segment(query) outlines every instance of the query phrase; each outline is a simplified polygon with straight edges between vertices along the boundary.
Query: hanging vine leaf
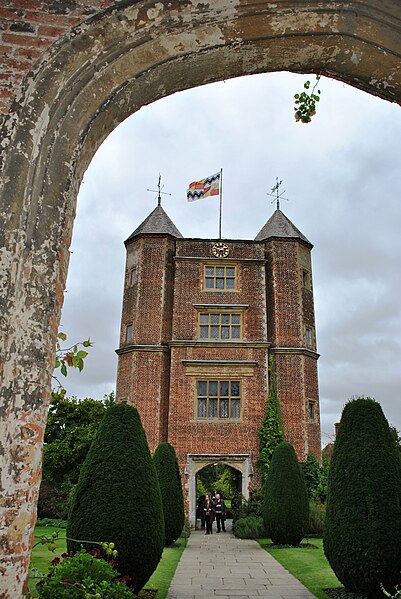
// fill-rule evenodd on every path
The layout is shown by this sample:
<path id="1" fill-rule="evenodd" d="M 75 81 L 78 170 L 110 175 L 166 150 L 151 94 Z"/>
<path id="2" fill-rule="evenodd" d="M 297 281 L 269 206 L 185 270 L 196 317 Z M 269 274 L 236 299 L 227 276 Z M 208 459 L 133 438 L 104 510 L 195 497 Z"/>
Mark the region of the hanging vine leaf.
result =
<path id="1" fill-rule="evenodd" d="M 311 84 L 309 80 L 304 83 L 304 90 L 308 90 L 298 94 L 298 93 L 294 95 L 296 107 L 294 108 L 295 112 L 295 120 L 304 123 L 310 123 L 312 118 L 316 113 L 316 105 L 320 100 L 320 96 L 321 92 L 320 89 L 316 89 L 321 77 L 320 75 L 316 75 L 316 81 L 310 93 L 309 91 Z"/>

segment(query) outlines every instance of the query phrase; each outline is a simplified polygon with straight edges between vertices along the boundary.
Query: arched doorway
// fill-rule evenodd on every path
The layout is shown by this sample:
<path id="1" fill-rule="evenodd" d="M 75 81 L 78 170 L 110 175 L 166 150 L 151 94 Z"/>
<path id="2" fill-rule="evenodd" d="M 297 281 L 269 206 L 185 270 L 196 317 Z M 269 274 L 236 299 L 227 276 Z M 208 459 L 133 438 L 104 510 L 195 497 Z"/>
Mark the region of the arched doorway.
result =
<path id="1" fill-rule="evenodd" d="M 4 465 L 1 489 L 4 500 L 2 534 L 7 560 L 2 584 L 8 596 L 18 596 L 26 576 L 40 475 L 41 449 L 47 410 L 56 336 L 63 299 L 76 197 L 83 174 L 97 148 L 115 126 L 142 106 L 171 93 L 209 82 L 240 75 L 279 70 L 318 71 L 343 80 L 384 98 L 401 102 L 400 40 L 397 30 L 401 10 L 397 0 L 389 0 L 384 10 L 379 0 L 370 3 L 348 2 L 340 8 L 328 0 L 313 3 L 293 1 L 281 5 L 266 3 L 255 10 L 255 5 L 235 0 L 224 0 L 211 4 L 171 2 L 167 7 L 158 2 L 116 6 L 94 16 L 91 21 L 55 42 L 51 51 L 26 79 L 24 87 L 19 89 L 9 118 L 3 118 L 1 211 L 4 224 L 0 232 L 2 281 L 0 289 L 2 354 L 1 393 L 4 403 L 1 418 L 0 436 L 4 444 Z"/>
<path id="2" fill-rule="evenodd" d="M 195 528 L 198 528 L 200 524 L 204 526 L 202 519 L 202 508 L 206 493 L 214 499 L 218 492 L 225 502 L 227 509 L 227 519 L 230 519 L 232 514 L 232 507 L 242 494 L 242 473 L 238 470 L 222 462 L 214 462 L 198 471 L 196 477 L 196 496 L 197 504 Z"/>
<path id="3" fill-rule="evenodd" d="M 225 466 L 229 467 L 234 474 L 234 485 L 236 490 L 247 499 L 249 496 L 249 487 L 253 474 L 253 470 L 251 456 L 246 454 L 219 454 L 215 455 L 205 454 L 188 454 L 185 468 L 187 497 L 188 515 L 191 526 L 196 526 L 197 517 L 197 513 L 198 486 L 197 481 L 200 471 L 207 469 L 212 469 Z M 217 477 L 212 475 L 210 478 L 212 488 Z M 208 490 L 217 492 L 219 492 L 217 488 Z"/>

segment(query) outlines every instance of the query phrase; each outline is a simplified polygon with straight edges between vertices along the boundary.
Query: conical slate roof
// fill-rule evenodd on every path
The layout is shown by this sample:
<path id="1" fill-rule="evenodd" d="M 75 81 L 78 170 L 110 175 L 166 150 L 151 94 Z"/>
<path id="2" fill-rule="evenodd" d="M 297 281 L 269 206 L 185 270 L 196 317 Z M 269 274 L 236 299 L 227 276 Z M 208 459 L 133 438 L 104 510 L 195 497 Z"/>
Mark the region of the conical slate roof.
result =
<path id="1" fill-rule="evenodd" d="M 161 206 L 157 206 L 149 215 L 129 237 L 125 242 L 126 243 L 139 235 L 156 234 L 163 235 L 167 235 L 178 238 L 182 238 L 183 236 Z"/>
<path id="2" fill-rule="evenodd" d="M 305 237 L 281 211 L 280 209 L 276 209 L 274 213 L 262 228 L 255 238 L 255 241 L 263 241 L 273 237 L 278 238 L 298 238 L 312 246 L 311 242 Z"/>

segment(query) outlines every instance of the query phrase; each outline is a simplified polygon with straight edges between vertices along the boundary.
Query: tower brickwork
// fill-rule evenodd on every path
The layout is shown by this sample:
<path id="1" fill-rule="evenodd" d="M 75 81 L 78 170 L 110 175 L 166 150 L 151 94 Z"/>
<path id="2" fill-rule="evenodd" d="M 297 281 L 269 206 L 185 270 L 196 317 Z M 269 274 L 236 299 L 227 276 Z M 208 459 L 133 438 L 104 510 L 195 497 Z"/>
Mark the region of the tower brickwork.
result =
<path id="1" fill-rule="evenodd" d="M 312 245 L 278 208 L 254 240 L 185 239 L 159 205 L 126 241 L 127 254 L 117 384 L 117 400 L 134 404 L 139 410 L 152 452 L 162 440 L 174 445 L 181 469 L 188 513 L 192 513 L 195 500 L 196 474 L 205 464 L 221 461 L 239 470 L 242 477 L 242 491 L 245 495 L 259 483 L 256 466 L 259 448 L 258 433 L 265 411 L 265 401 L 269 392 L 269 368 L 273 362 L 287 440 L 292 443 L 300 460 L 305 460 L 309 452 L 320 458 L 320 436 L 316 341 L 311 260 Z"/>

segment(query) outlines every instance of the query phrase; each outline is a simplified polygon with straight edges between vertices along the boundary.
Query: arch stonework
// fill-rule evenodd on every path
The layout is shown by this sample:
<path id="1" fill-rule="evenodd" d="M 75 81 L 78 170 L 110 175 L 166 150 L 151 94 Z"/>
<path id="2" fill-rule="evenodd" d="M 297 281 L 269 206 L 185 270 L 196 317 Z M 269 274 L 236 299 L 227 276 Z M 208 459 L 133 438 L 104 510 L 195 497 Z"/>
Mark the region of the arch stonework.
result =
<path id="1" fill-rule="evenodd" d="M 196 476 L 203 468 L 216 463 L 223 465 L 229 466 L 241 474 L 241 493 L 247 500 L 249 497 L 249 487 L 253 473 L 252 459 L 250 454 L 188 454 L 185 469 L 186 482 L 185 486 L 187 493 L 187 512 L 191 526 L 195 526 L 196 522 Z"/>
<path id="2" fill-rule="evenodd" d="M 99 0 L 98 4 L 84 0 L 52 2 L 10 0 L 0 11 L 4 71 L 0 86 L 0 142 L 2 173 L 0 188 L 0 348 L 0 438 L 1 446 L 0 515 L 0 548 L 4 558 L 0 568 L 0 598 L 20 598 L 25 588 L 41 469 L 41 455 L 57 333 L 67 272 L 70 242 L 78 189 L 84 172 L 101 142 L 119 123 L 142 106 L 174 92 L 226 78 L 268 71 L 321 72 L 388 100 L 401 103 L 401 6 L 398 0 L 282 0 L 275 3 L 245 0 L 188 0 L 115 2 Z"/>

